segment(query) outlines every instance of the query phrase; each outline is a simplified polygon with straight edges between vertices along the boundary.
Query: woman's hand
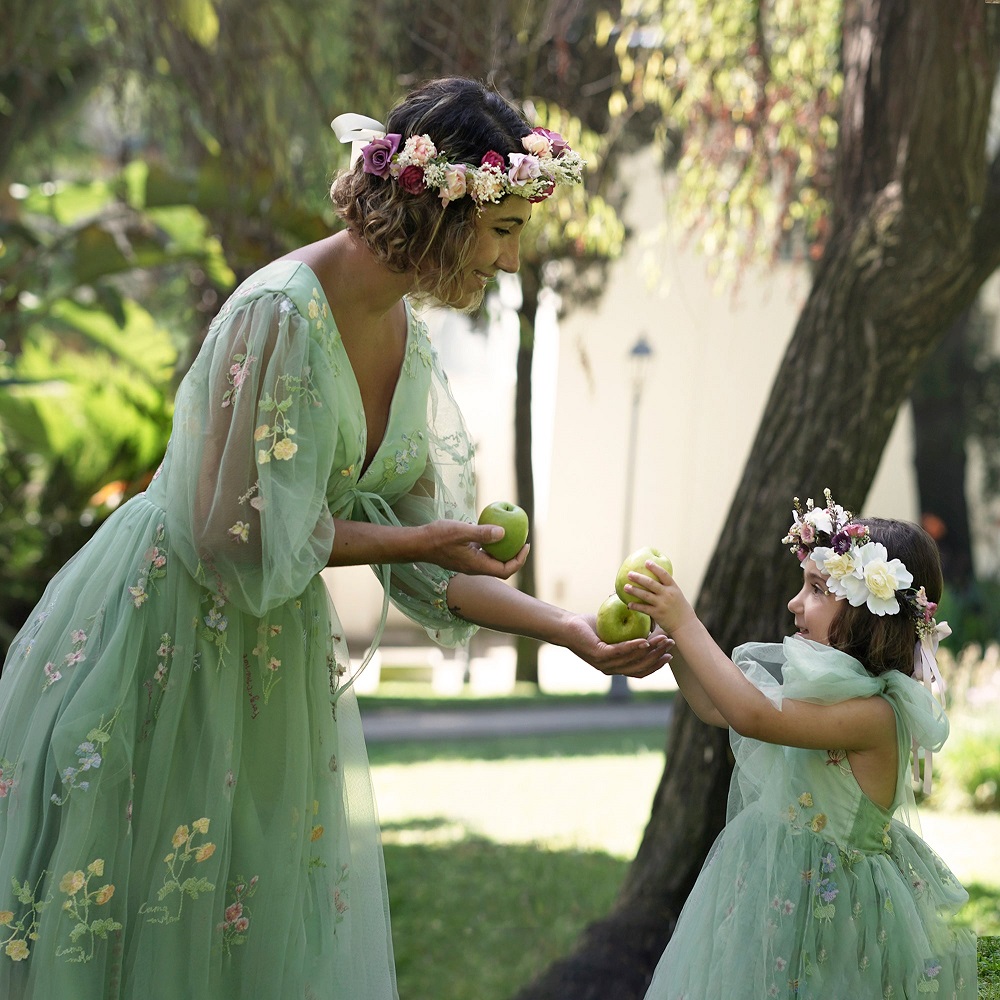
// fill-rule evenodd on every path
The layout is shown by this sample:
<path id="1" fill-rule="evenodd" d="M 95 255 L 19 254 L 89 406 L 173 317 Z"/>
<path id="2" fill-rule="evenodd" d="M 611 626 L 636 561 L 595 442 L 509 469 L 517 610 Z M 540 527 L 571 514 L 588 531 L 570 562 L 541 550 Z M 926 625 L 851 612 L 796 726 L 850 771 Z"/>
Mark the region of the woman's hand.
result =
<path id="1" fill-rule="evenodd" d="M 484 551 L 483 545 L 500 540 L 503 536 L 503 529 L 496 525 L 478 525 L 456 520 L 437 520 L 420 529 L 425 533 L 426 554 L 421 561 L 431 562 L 446 569 L 469 575 L 482 575 L 508 579 L 522 567 L 531 545 L 526 545 L 509 561 L 501 562 Z"/>
<path id="2" fill-rule="evenodd" d="M 607 675 L 618 674 L 639 678 L 650 675 L 670 662 L 674 642 L 660 631 L 656 630 L 646 639 L 638 639 L 612 645 L 602 642 L 596 634 L 595 616 L 576 615 L 566 625 L 568 635 L 565 646 L 596 669 Z"/>

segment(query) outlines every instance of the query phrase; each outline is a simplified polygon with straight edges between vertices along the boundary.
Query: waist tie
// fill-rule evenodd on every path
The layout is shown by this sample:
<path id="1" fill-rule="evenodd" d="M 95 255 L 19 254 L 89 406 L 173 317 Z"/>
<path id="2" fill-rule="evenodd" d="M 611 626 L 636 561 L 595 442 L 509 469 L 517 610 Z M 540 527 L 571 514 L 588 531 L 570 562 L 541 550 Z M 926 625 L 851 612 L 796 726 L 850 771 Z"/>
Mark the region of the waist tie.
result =
<path id="1" fill-rule="evenodd" d="M 401 523 L 383 497 L 377 494 L 353 487 L 345 493 L 341 502 L 331 513 L 336 518 L 355 520 L 364 520 L 372 524 L 388 524 L 393 526 L 402 527 Z M 359 676 L 372 659 L 380 644 L 388 616 L 391 570 L 389 563 L 372 565 L 380 579 L 383 587 L 383 599 L 380 617 L 375 634 L 357 670 L 352 673 L 343 685 L 339 687 L 334 697 L 337 699 L 352 687 Z M 364 514 L 364 518 L 353 517 L 359 504 Z"/>

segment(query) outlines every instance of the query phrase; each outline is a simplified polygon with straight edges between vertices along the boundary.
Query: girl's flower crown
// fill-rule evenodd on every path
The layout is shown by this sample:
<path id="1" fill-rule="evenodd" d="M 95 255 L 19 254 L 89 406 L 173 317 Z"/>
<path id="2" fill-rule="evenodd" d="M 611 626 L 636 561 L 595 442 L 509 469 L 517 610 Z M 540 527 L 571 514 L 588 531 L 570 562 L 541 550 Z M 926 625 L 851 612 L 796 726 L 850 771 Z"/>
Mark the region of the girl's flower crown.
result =
<path id="1" fill-rule="evenodd" d="M 793 522 L 782 542 L 802 560 L 810 556 L 828 580 L 827 589 L 839 599 L 846 599 L 854 608 L 864 604 L 876 615 L 894 615 L 902 611 L 912 620 L 919 639 L 930 635 L 939 624 L 933 618 L 938 605 L 926 597 L 925 587 L 913 588 L 913 576 L 899 559 L 890 559 L 884 545 L 871 539 L 868 526 L 854 522 L 852 513 L 833 501 L 830 490 L 825 489 L 826 507 L 817 507 L 810 498 L 804 510 L 798 497 L 794 498 Z"/>
<path id="2" fill-rule="evenodd" d="M 427 134 L 410 136 L 400 149 L 401 135 L 373 128 L 380 123 L 354 115 L 341 115 L 331 123 L 341 141 L 353 141 L 364 162 L 364 172 L 395 181 L 408 193 L 418 195 L 427 190 L 436 190 L 444 206 L 467 195 L 478 205 L 500 202 L 507 195 L 517 195 L 535 203 L 550 197 L 557 184 L 582 183 L 583 160 L 560 134 L 543 128 L 535 128 L 521 140 L 525 152 L 512 153 L 506 158 L 492 150 L 486 152 L 478 165 L 450 162 Z M 361 139 L 371 140 L 362 146 Z"/>

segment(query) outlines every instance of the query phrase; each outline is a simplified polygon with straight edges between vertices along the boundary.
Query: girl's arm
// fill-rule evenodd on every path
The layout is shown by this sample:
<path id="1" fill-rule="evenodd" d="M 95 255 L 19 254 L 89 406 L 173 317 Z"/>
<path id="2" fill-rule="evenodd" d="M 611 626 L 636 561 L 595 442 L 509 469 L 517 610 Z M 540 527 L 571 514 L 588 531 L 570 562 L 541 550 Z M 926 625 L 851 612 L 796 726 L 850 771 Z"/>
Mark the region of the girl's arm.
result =
<path id="1" fill-rule="evenodd" d="M 699 681 L 696 673 L 686 662 L 675 645 L 670 662 L 670 667 L 681 693 L 688 704 L 702 722 L 722 728 L 730 728 L 730 724 L 716 706 Z"/>
<path id="2" fill-rule="evenodd" d="M 499 631 L 527 636 L 567 648 L 605 674 L 623 674 L 635 677 L 647 676 L 669 662 L 672 642 L 663 634 L 612 645 L 604 644 L 596 635 L 593 617 L 578 615 L 531 597 L 500 581 L 487 576 L 457 574 L 451 579 L 448 589 L 448 604 L 453 613 L 473 623 Z"/>
<path id="3" fill-rule="evenodd" d="M 818 705 L 798 700 L 785 700 L 779 710 L 745 676 L 732 660 L 717 645 L 670 575 L 655 563 L 647 562 L 648 576 L 631 572 L 626 590 L 633 598 L 629 606 L 650 615 L 675 641 L 677 650 L 708 700 L 737 733 L 771 743 L 815 749 L 871 750 L 895 746 L 895 726 L 892 708 L 883 697 L 857 698 L 831 705 Z"/>

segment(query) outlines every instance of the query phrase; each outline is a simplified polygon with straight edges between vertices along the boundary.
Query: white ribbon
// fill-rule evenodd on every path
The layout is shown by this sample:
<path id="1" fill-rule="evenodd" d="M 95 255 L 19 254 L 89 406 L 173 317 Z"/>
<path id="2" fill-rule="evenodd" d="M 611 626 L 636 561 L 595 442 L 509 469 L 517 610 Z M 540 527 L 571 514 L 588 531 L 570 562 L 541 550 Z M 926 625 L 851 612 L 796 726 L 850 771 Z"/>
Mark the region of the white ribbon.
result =
<path id="1" fill-rule="evenodd" d="M 946 621 L 942 621 L 920 638 L 915 646 L 913 676 L 916 681 L 922 682 L 933 695 L 935 684 L 942 697 L 946 689 L 945 681 L 937 665 L 936 656 L 940 641 L 953 633 Z M 925 795 L 930 795 L 932 782 L 932 751 L 924 747 L 924 764 L 923 791 Z M 919 783 L 920 779 L 917 743 L 914 740 L 912 770 L 914 781 Z"/>
<path id="2" fill-rule="evenodd" d="M 345 113 L 336 117 L 330 124 L 340 142 L 352 142 L 351 163 L 352 168 L 360 155 L 362 148 L 374 139 L 383 138 L 386 134 L 384 125 L 376 120 L 363 115 L 352 113 Z"/>

